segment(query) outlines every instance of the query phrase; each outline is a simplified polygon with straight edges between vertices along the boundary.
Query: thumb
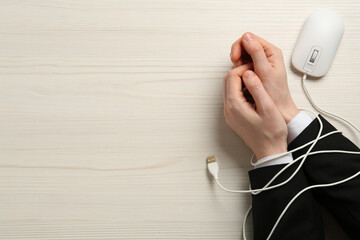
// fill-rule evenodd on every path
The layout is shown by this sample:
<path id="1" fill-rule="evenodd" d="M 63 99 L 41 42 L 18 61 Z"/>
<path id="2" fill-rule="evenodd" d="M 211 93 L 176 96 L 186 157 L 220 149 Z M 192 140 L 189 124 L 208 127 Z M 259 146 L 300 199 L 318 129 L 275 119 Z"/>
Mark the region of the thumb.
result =
<path id="1" fill-rule="evenodd" d="M 266 91 L 261 81 L 254 71 L 248 70 L 244 73 L 243 77 L 243 81 L 246 87 L 252 96 L 255 102 L 256 108 L 257 110 L 261 112 L 265 112 L 270 108 L 272 108 L 274 104 L 272 100 Z"/>

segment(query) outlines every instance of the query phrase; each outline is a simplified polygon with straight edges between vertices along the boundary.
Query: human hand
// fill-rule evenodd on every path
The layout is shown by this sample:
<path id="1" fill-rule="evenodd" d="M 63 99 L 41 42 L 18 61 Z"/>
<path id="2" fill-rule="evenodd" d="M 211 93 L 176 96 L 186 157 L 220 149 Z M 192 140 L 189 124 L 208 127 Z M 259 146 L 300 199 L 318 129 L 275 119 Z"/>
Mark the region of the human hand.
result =
<path id="1" fill-rule="evenodd" d="M 281 114 L 268 94 L 258 76 L 251 70 L 252 64 L 248 63 L 232 69 L 228 73 L 224 80 L 223 97 L 225 121 L 244 141 L 254 153 L 257 159 L 276 154 L 286 152 L 287 150 L 287 126 Z M 245 85 L 256 103 L 252 104 L 246 100 L 242 91 L 242 85 L 241 76 Z"/>
<path id="2" fill-rule="evenodd" d="M 287 77 L 282 53 L 280 49 L 261 38 L 251 33 L 246 33 L 231 46 L 231 60 L 234 64 L 234 68 L 253 61 L 254 70 L 261 80 L 266 90 L 281 113 L 286 122 L 287 123 L 300 112 L 299 111 L 294 102 L 291 96 L 287 81 Z"/>

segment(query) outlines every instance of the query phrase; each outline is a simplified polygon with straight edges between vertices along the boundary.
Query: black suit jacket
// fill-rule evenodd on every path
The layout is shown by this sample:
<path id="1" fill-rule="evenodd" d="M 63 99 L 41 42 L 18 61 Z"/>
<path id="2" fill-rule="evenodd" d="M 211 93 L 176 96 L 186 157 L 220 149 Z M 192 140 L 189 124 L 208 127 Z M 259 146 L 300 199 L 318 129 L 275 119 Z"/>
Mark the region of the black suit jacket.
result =
<path id="1" fill-rule="evenodd" d="M 321 215 L 319 205 L 320 204 L 324 205 L 334 216 L 345 231 L 352 239 L 360 239 L 360 177 L 356 177 L 348 182 L 333 187 L 312 189 L 302 194 L 290 207 L 280 222 L 270 239 L 324 239 Z M 360 155 L 340 154 L 329 153 L 309 156 L 300 170 L 290 182 L 281 187 L 266 191 L 252 197 L 254 240 L 266 239 L 279 216 L 289 201 L 301 190 L 311 185 L 335 182 L 351 176 L 360 170 Z M 359 151 L 358 147 L 340 133 L 336 133 L 318 141 L 312 151 L 327 150 L 338 150 Z M 250 181 L 253 189 L 260 188 L 264 186 L 275 174 L 286 165 L 282 164 L 255 169 L 249 172 Z M 293 141 L 288 145 L 289 150 L 294 149 L 316 138 L 320 127 L 317 118 Z M 281 182 L 288 178 L 298 165 L 298 162 L 285 171 L 273 184 Z M 320 117 L 323 123 L 323 128 L 322 135 L 332 131 L 337 130 L 321 116 Z M 293 154 L 294 159 L 303 154 L 309 149 L 307 147 Z"/>

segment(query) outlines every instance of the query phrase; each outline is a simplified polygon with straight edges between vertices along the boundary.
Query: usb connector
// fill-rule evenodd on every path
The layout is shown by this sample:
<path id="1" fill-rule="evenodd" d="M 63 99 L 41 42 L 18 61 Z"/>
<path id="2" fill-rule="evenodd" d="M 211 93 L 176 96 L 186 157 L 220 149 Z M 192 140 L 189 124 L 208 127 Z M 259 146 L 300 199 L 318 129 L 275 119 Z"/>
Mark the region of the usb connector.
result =
<path id="1" fill-rule="evenodd" d="M 215 180 L 218 180 L 218 176 L 219 168 L 218 163 L 217 163 L 214 155 L 211 155 L 206 158 L 206 162 L 207 164 L 208 170 L 212 176 L 213 176 Z"/>
<path id="2" fill-rule="evenodd" d="M 215 162 L 216 162 L 215 156 L 213 155 L 211 155 L 207 157 L 206 160 L 207 164 L 209 164 Z"/>

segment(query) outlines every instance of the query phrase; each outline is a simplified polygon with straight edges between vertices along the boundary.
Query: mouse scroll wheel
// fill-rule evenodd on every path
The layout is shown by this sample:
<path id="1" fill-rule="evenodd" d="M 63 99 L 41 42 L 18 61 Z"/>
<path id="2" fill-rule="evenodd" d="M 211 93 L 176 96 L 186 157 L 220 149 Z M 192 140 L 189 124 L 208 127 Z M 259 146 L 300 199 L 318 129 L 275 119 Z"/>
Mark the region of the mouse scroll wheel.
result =
<path id="1" fill-rule="evenodd" d="M 314 50 L 310 58 L 310 63 L 314 63 L 316 59 L 316 58 L 318 55 L 319 51 L 318 50 Z"/>

